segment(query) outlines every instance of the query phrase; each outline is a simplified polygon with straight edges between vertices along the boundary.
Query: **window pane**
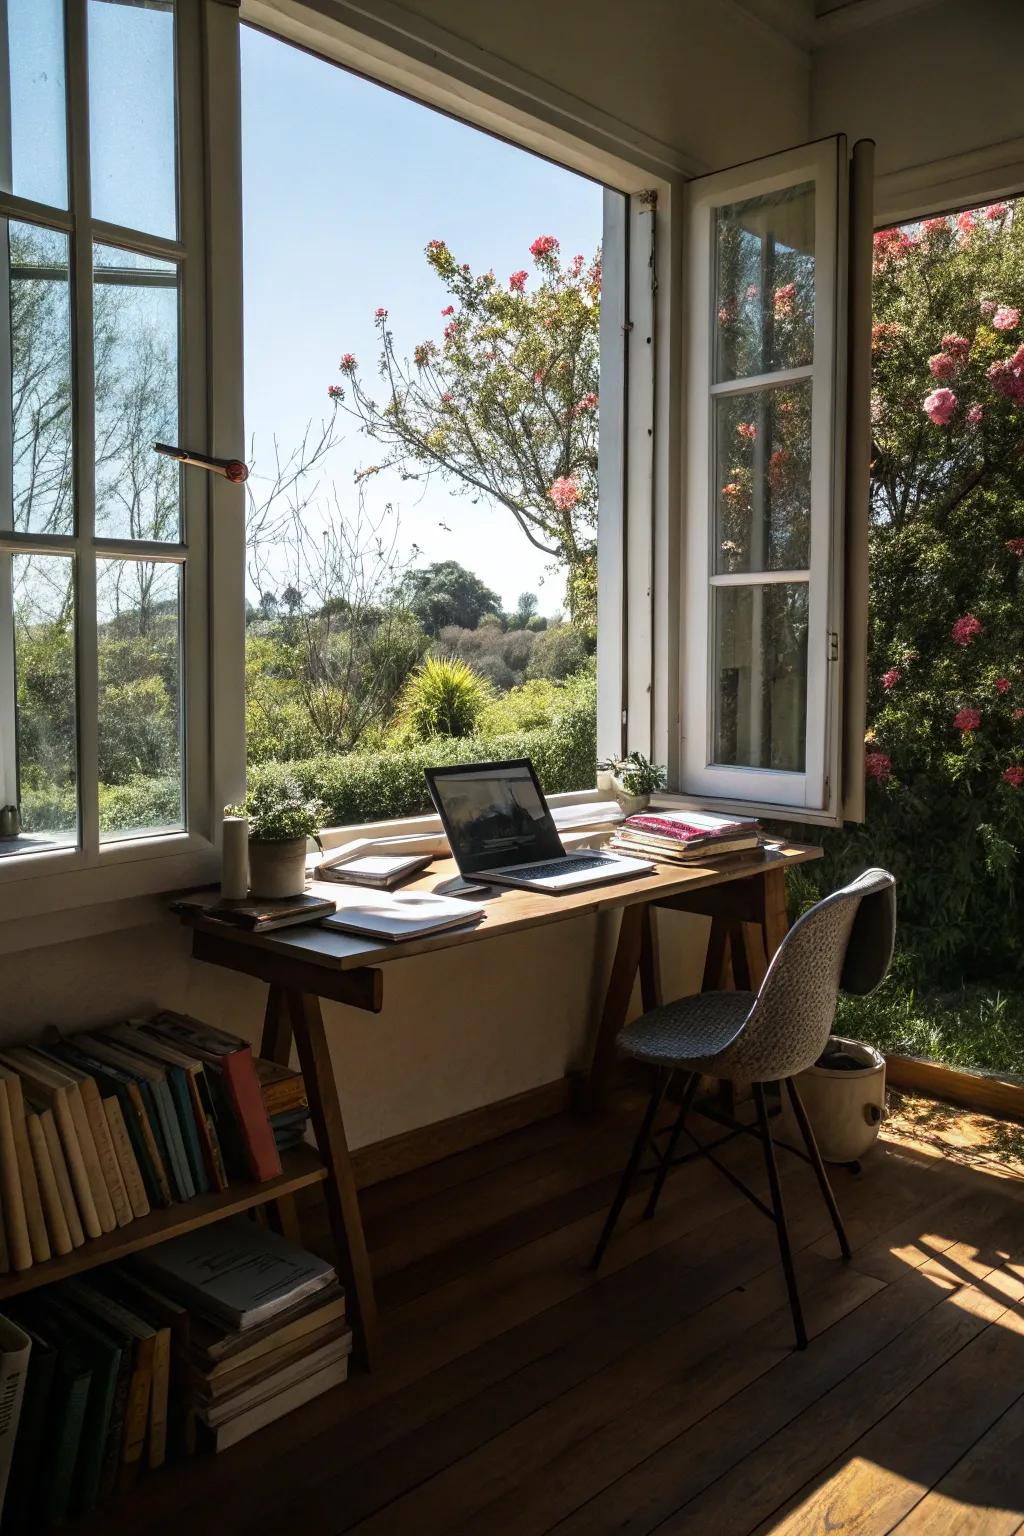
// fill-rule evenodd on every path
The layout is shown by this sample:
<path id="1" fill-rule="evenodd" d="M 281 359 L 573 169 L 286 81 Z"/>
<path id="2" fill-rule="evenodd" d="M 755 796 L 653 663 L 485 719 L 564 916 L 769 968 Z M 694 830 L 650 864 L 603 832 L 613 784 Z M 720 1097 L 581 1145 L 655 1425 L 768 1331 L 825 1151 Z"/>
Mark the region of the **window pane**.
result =
<path id="1" fill-rule="evenodd" d="M 14 528 L 21 531 L 67 534 L 73 533 L 70 303 L 67 236 L 10 220 L 4 233 L 10 266 L 11 368 L 12 479 Z"/>
<path id="2" fill-rule="evenodd" d="M 715 398 L 716 486 L 715 572 L 720 573 L 774 570 L 803 570 L 810 566 L 811 387 L 809 380 L 784 389 L 771 388 Z"/>
<path id="3" fill-rule="evenodd" d="M 181 690 L 180 569 L 176 565 L 150 561 L 100 560 L 97 566 L 97 600 L 98 612 L 100 836 L 105 841 L 142 832 L 176 830 L 183 826 Z"/>
<path id="4" fill-rule="evenodd" d="M 174 43 L 174 17 L 172 0 L 88 0 L 92 198 L 94 218 L 168 237 L 176 235 Z"/>
<path id="5" fill-rule="evenodd" d="M 807 663 L 808 590 L 805 584 L 782 583 L 747 587 L 717 587 L 713 588 L 716 697 L 714 733 L 714 762 L 721 764 L 799 772 L 804 772 Z"/>
<path id="6" fill-rule="evenodd" d="M 17 740 L 17 769 L 21 825 L 29 840 L 21 839 L 11 849 L 19 853 L 60 844 L 75 844 L 78 834 L 76 710 L 74 619 L 74 565 L 71 556 L 18 555 L 10 557 L 13 577 Z"/>
<path id="7" fill-rule="evenodd" d="M 60 208 L 67 207 L 67 186 L 64 45 L 62 0 L 0 0 L 0 48 L 5 42 L 10 74 L 10 116 L 0 118 L 0 186 L 18 195 Z"/>
<path id="8" fill-rule="evenodd" d="M 808 183 L 717 209 L 715 220 L 716 295 L 715 300 L 716 382 L 812 364 L 813 360 L 814 278 L 814 186 Z"/>
<path id="9" fill-rule="evenodd" d="M 175 462 L 153 452 L 154 440 L 176 442 L 178 425 L 178 299 L 176 265 L 98 244 L 94 249 L 96 446 L 96 531 L 99 536 L 177 542 L 180 538 L 180 469 Z"/>

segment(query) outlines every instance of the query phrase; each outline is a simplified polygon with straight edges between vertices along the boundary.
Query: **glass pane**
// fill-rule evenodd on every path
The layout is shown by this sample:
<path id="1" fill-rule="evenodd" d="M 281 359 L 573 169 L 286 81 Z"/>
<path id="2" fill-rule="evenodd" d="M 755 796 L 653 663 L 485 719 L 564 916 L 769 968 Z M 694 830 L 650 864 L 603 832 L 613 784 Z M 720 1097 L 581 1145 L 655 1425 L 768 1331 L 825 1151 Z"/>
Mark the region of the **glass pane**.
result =
<path id="1" fill-rule="evenodd" d="M 807 365 L 813 363 L 815 193 L 812 182 L 718 209 L 715 218 L 716 295 L 715 300 L 715 380 L 722 381 Z"/>
<path id="2" fill-rule="evenodd" d="M 72 464 L 72 391 L 68 243 L 67 236 L 10 220 L 5 233 L 10 267 L 12 470 L 14 528 L 23 532 L 68 534 L 74 531 Z"/>
<path id="3" fill-rule="evenodd" d="M 0 0 L 0 49 L 5 43 L 10 75 L 10 117 L 0 116 L 0 186 L 18 195 L 59 208 L 67 208 L 67 168 L 63 12 L 62 0 Z"/>
<path id="4" fill-rule="evenodd" d="M 716 573 L 808 569 L 810 559 L 811 387 L 810 380 L 783 389 L 771 388 L 714 398 L 717 479 L 714 569 Z"/>
<path id="5" fill-rule="evenodd" d="M 94 218 L 172 238 L 177 232 L 175 165 L 174 15 L 172 0 L 88 0 L 92 198 Z"/>
<path id="6" fill-rule="evenodd" d="M 17 764 L 21 824 L 26 837 L 20 838 L 12 851 L 22 852 L 78 842 L 78 817 L 73 558 L 65 556 L 18 555 L 11 557 L 14 602 Z"/>
<path id="7" fill-rule="evenodd" d="M 178 426 L 178 299 L 176 265 L 98 244 L 94 250 L 94 302 L 96 435 L 96 531 L 99 536 L 179 542 L 181 534 L 180 503 L 180 468 L 175 462 L 153 452 L 154 440 L 176 442 Z"/>
<path id="8" fill-rule="evenodd" d="M 715 705 L 714 762 L 721 764 L 798 772 L 804 772 L 807 665 L 808 591 L 806 584 L 780 583 L 747 587 L 717 587 L 713 588 Z"/>
<path id="9" fill-rule="evenodd" d="M 99 705 L 98 747 L 100 837 L 105 841 L 149 831 L 179 830 L 183 825 L 181 690 L 181 590 L 179 566 L 160 562 L 110 559 L 97 562 Z"/>

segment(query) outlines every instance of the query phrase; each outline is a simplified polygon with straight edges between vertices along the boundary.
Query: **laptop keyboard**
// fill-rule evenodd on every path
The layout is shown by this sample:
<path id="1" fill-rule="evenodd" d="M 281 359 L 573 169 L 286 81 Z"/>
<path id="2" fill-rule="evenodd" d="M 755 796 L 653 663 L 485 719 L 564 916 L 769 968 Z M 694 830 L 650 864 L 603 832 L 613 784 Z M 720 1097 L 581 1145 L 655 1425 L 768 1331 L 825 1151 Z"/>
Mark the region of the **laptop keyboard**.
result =
<path id="1" fill-rule="evenodd" d="M 524 866 L 516 870 L 516 878 L 547 878 L 571 871 L 585 871 L 589 869 L 607 868 L 611 862 L 607 857 L 597 857 L 571 856 L 564 859 Z"/>

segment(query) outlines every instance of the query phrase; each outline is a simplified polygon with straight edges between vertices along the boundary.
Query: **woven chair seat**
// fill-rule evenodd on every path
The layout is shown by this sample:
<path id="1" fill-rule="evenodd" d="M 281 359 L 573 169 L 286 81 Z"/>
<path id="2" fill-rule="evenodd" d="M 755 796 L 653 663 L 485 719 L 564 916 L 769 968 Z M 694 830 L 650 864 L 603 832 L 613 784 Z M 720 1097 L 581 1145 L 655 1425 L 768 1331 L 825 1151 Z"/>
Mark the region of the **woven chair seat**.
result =
<path id="1" fill-rule="evenodd" d="M 651 1010 L 627 1026 L 618 1036 L 618 1046 L 622 1052 L 644 1063 L 720 1075 L 715 1071 L 720 1059 L 741 1032 L 757 996 L 749 991 L 713 991 L 686 997 Z"/>

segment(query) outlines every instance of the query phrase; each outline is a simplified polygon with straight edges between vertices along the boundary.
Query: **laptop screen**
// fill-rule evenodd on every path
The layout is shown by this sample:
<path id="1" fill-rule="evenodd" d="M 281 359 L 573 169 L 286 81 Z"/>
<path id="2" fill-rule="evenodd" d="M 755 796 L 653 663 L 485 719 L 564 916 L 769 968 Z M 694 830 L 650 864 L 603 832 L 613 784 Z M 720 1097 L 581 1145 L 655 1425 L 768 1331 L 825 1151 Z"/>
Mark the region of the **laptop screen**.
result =
<path id="1" fill-rule="evenodd" d="M 462 875 L 476 874 L 509 865 L 563 857 L 564 852 L 541 789 L 529 759 L 428 770 L 425 776 Z"/>

